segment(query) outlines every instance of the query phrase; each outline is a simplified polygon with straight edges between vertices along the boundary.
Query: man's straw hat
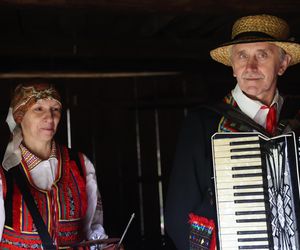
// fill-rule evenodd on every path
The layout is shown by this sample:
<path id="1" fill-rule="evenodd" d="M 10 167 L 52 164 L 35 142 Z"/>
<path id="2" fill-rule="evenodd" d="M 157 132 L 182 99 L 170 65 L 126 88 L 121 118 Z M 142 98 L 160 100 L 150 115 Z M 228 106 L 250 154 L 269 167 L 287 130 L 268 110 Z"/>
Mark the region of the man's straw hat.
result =
<path id="1" fill-rule="evenodd" d="M 235 22 L 233 26 L 232 31 L 231 41 L 227 43 L 221 45 L 215 49 L 211 50 L 210 54 L 213 59 L 228 66 L 231 66 L 230 53 L 230 49 L 232 45 L 236 44 L 245 43 L 264 42 L 268 42 L 276 45 L 284 50 L 288 54 L 291 56 L 291 60 L 290 65 L 296 64 L 300 62 L 300 44 L 296 43 L 293 39 L 289 38 L 289 27 L 286 21 L 282 19 L 275 16 L 267 15 L 254 15 L 240 18 Z"/>

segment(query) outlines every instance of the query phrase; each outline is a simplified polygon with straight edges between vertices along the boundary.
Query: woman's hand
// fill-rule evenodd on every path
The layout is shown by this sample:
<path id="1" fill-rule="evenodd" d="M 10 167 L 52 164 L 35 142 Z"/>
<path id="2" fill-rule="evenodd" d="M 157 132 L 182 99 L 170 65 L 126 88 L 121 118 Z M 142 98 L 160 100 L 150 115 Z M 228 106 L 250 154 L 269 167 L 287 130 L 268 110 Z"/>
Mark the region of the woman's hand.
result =
<path id="1" fill-rule="evenodd" d="M 125 250 L 122 244 L 118 247 L 118 244 L 112 244 L 108 245 L 101 249 L 106 250 Z"/>

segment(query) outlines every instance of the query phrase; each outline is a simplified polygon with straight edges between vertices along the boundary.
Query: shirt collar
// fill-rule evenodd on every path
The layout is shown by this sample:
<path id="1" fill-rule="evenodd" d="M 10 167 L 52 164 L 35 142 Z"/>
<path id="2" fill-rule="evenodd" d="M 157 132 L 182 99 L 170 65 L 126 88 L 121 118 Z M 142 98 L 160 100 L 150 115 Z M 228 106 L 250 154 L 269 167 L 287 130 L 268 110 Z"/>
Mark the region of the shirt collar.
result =
<path id="1" fill-rule="evenodd" d="M 257 100 L 253 100 L 248 97 L 243 93 L 238 84 L 237 83 L 235 87 L 231 92 L 237 104 L 243 113 L 244 113 L 252 119 L 254 119 L 254 118 L 261 108 L 262 106 L 266 106 Z M 279 94 L 278 90 L 276 88 L 276 92 L 273 100 L 271 106 L 276 103 L 277 107 L 277 110 L 279 113 L 283 104 L 283 99 Z"/>
<path id="2" fill-rule="evenodd" d="M 22 157 L 25 161 L 29 170 L 31 170 L 43 161 L 43 160 L 34 154 L 22 143 L 21 145 L 20 143 L 20 148 Z M 57 154 L 56 145 L 54 141 L 52 141 L 52 143 L 51 152 L 48 160 L 53 159 L 53 158 L 57 159 Z"/>

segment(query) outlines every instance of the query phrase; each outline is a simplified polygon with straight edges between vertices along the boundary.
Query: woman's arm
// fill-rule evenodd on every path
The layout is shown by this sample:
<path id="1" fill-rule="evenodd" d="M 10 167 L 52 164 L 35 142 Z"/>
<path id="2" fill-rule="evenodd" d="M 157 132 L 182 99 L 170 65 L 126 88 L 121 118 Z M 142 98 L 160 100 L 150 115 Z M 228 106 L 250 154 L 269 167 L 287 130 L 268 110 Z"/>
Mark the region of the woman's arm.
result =
<path id="1" fill-rule="evenodd" d="M 0 169 L 0 242 L 2 238 L 3 228 L 4 228 L 5 216 L 5 211 L 4 204 L 3 191 L 3 187 L 2 176 L 1 178 L 3 171 L 2 173 L 2 169 Z M 1 166 L 0 168 L 2 168 Z"/>
<path id="2" fill-rule="evenodd" d="M 85 230 L 87 239 L 104 239 L 108 237 L 105 233 L 103 226 L 103 211 L 101 198 L 100 193 L 98 189 L 97 180 L 94 166 L 88 158 L 84 154 L 83 156 L 86 172 L 86 189 L 88 202 L 87 213 L 85 219 Z"/>

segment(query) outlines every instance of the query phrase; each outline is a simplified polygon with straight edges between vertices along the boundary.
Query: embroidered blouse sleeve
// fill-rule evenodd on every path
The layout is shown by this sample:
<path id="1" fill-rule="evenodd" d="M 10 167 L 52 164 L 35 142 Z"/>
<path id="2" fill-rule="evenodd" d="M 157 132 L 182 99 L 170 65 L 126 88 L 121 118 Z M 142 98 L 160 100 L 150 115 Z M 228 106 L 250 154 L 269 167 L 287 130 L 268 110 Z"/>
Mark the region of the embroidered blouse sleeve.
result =
<path id="1" fill-rule="evenodd" d="M 88 158 L 84 155 L 83 155 L 86 172 L 86 189 L 88 196 L 88 205 L 87 212 L 85 220 L 85 229 L 86 235 L 88 239 L 103 239 L 109 237 L 105 233 L 103 226 L 103 211 L 100 193 L 98 189 L 96 175 L 94 166 Z"/>
<path id="2" fill-rule="evenodd" d="M 1 242 L 3 230 L 4 226 L 5 216 L 4 201 L 3 194 L 3 185 L 2 181 L 1 174 L 0 172 L 0 240 Z"/>

